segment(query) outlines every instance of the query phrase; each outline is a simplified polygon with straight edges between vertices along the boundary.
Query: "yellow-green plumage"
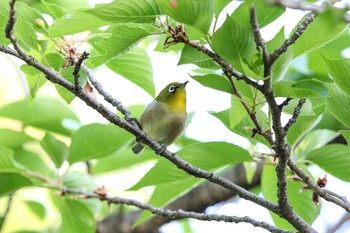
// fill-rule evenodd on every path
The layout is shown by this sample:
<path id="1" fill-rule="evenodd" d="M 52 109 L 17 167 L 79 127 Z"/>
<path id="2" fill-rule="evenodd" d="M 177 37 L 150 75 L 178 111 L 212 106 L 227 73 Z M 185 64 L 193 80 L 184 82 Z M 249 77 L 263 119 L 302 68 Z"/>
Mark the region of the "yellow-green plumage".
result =
<path id="1" fill-rule="evenodd" d="M 167 85 L 151 103 L 147 106 L 145 110 L 142 114 L 140 118 L 140 123 L 144 131 L 156 141 L 165 146 L 172 144 L 181 134 L 184 130 L 187 117 L 186 106 L 186 94 L 185 87 L 188 82 L 182 83 L 175 82 Z M 137 154 L 141 152 L 144 146 L 138 141 L 132 148 L 133 152 Z"/>

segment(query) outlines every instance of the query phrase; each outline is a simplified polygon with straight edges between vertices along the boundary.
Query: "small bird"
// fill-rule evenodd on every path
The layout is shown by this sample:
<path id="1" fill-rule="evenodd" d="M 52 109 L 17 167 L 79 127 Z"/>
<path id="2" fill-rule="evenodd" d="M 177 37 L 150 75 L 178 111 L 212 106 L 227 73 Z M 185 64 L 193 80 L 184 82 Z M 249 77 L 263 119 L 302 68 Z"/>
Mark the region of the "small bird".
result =
<path id="1" fill-rule="evenodd" d="M 156 141 L 164 146 L 168 146 L 174 142 L 182 133 L 185 127 L 187 117 L 186 104 L 186 92 L 185 88 L 188 82 L 187 80 L 185 83 L 173 82 L 167 85 L 147 107 L 140 117 L 140 124 L 143 130 Z M 140 142 L 136 142 L 132 149 L 135 154 L 139 154 L 144 149 L 144 145 Z"/>

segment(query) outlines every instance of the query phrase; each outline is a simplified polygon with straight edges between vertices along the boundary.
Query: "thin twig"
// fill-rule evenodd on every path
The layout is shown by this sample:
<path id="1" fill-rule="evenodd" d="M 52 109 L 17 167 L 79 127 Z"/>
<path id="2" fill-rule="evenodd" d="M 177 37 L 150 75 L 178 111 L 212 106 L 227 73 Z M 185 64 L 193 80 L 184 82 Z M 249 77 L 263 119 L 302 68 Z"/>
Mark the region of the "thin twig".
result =
<path id="1" fill-rule="evenodd" d="M 260 48 L 262 52 L 263 56 L 264 68 L 264 76 L 265 78 L 270 77 L 272 68 L 272 65 L 269 52 L 268 53 L 267 47 L 261 35 L 256 12 L 256 7 L 254 6 L 252 6 L 250 12 L 250 22 L 252 26 L 253 30 L 254 38 L 258 49 Z"/>
<path id="2" fill-rule="evenodd" d="M 278 106 L 281 111 L 282 111 L 283 108 L 289 104 L 292 99 L 293 98 L 287 98 L 280 104 L 278 105 L 280 106 Z"/>
<path id="3" fill-rule="evenodd" d="M 117 108 L 117 110 L 123 114 L 125 118 L 125 120 L 140 128 L 141 128 L 140 123 L 136 120 L 138 119 L 131 117 L 131 112 L 126 109 L 120 101 L 114 98 L 111 94 L 107 92 L 97 80 L 94 75 L 92 70 L 85 65 L 83 63 L 82 68 L 84 69 L 87 74 L 88 79 L 98 92 L 98 93 L 102 95 L 106 101 L 110 103 L 113 106 Z"/>
<path id="4" fill-rule="evenodd" d="M 253 138 L 255 135 L 257 133 L 265 138 L 270 145 L 274 146 L 274 141 L 271 134 L 264 130 L 257 119 L 256 114 L 257 113 L 253 112 L 245 101 L 243 101 L 242 97 L 239 91 L 234 83 L 230 74 L 226 74 L 227 77 L 233 89 L 235 95 L 239 98 L 242 105 L 243 106 L 253 122 L 256 128 L 251 137 Z"/>
<path id="5" fill-rule="evenodd" d="M 289 47 L 290 46 L 296 42 L 297 40 L 304 32 L 309 25 L 311 23 L 312 23 L 316 15 L 316 14 L 312 12 L 308 14 L 307 15 L 303 21 L 299 24 L 297 28 L 289 39 L 285 40 L 282 46 L 278 48 L 270 55 L 271 61 L 272 62 L 276 61 L 280 56 L 286 52 Z"/>
<path id="6" fill-rule="evenodd" d="M 65 188 L 60 191 L 65 194 L 70 193 L 79 195 L 81 198 L 90 199 L 99 199 L 106 202 L 116 204 L 122 204 L 136 207 L 140 209 L 148 210 L 154 214 L 159 215 L 173 219 L 190 218 L 205 221 L 221 221 L 231 223 L 238 223 L 243 222 L 251 224 L 256 227 L 259 227 L 267 230 L 271 232 L 282 233 L 291 233 L 291 231 L 286 231 L 275 227 L 265 222 L 258 221 L 247 216 L 243 217 L 232 216 L 212 214 L 197 213 L 195 212 L 180 210 L 173 211 L 173 210 L 158 208 L 153 206 L 149 204 L 144 203 L 131 199 L 116 197 L 110 197 L 104 193 L 102 195 L 96 194 Z"/>
<path id="7" fill-rule="evenodd" d="M 79 72 L 82 66 L 84 60 L 88 59 L 89 58 L 89 54 L 88 53 L 84 51 L 75 63 L 75 66 L 73 74 L 74 78 L 74 85 L 76 89 L 76 90 L 81 89 L 80 85 L 79 84 L 79 79 L 80 75 Z"/>
<path id="8" fill-rule="evenodd" d="M 186 45 L 194 48 L 209 56 L 210 57 L 217 63 L 222 67 L 225 74 L 229 74 L 233 76 L 238 80 L 242 80 L 248 84 L 256 89 L 261 91 L 262 87 L 261 85 L 249 78 L 245 75 L 241 73 L 240 73 L 233 68 L 232 65 L 227 62 L 218 55 L 203 45 L 200 44 L 195 41 L 189 40 L 183 43 L 187 44 Z"/>
<path id="9" fill-rule="evenodd" d="M 284 127 L 283 128 L 285 134 L 287 133 L 289 129 L 296 121 L 301 112 L 302 107 L 306 101 L 306 99 L 305 98 L 301 98 L 298 103 L 298 104 L 294 109 L 292 116 L 288 121 Z"/>

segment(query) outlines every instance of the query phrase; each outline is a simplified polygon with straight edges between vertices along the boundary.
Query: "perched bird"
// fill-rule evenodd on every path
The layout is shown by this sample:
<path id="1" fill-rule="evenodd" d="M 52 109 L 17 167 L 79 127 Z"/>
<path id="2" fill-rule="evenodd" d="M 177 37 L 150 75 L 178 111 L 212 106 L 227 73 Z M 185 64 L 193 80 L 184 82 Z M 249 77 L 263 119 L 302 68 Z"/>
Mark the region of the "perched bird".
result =
<path id="1" fill-rule="evenodd" d="M 140 124 L 143 130 L 156 141 L 165 146 L 172 144 L 181 134 L 184 130 L 187 117 L 186 106 L 186 92 L 185 88 L 188 81 L 184 82 L 185 83 L 174 82 L 167 85 L 158 95 L 146 108 L 142 114 L 140 118 Z M 141 142 L 136 142 L 132 149 L 135 154 L 139 154 L 143 150 L 144 146 Z"/>

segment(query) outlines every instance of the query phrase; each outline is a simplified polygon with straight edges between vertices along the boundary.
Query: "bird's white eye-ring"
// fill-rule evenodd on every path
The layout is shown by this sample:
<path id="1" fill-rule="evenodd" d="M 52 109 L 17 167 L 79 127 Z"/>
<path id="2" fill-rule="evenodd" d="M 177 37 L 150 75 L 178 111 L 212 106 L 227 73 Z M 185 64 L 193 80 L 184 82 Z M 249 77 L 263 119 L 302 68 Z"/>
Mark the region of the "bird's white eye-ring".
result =
<path id="1" fill-rule="evenodd" d="M 172 85 L 173 86 L 170 86 L 168 90 L 170 92 L 168 93 L 172 93 L 175 92 L 176 88 L 176 87 Z"/>

